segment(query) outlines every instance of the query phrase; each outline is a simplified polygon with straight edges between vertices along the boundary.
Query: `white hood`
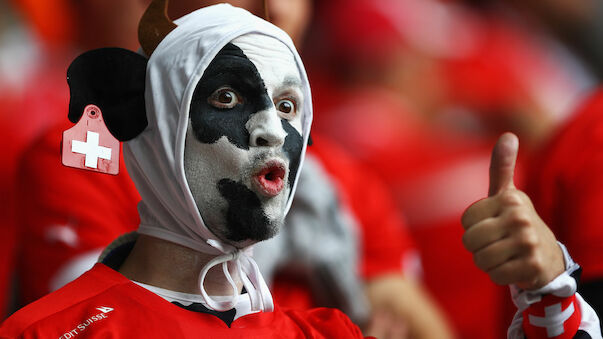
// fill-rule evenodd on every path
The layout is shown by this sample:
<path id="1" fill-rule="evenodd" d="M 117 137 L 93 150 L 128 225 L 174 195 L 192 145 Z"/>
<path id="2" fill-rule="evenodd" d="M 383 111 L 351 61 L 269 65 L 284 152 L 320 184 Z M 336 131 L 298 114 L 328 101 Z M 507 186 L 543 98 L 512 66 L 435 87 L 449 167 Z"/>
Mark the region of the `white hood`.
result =
<path id="1" fill-rule="evenodd" d="M 265 284 L 258 270 L 253 269 L 256 265 L 246 253 L 219 240 L 204 224 L 188 185 L 183 164 L 186 132 L 189 121 L 189 110 L 193 93 L 205 70 L 216 55 L 226 44 L 235 38 L 248 33 L 256 33 L 276 38 L 290 49 L 295 58 L 303 84 L 304 104 L 302 122 L 302 134 L 304 143 L 298 176 L 301 170 L 312 118 L 311 94 L 306 74 L 300 58 L 291 40 L 286 33 L 275 26 L 241 9 L 225 4 L 221 4 L 198 10 L 175 21 L 177 27 L 164 38 L 150 57 L 147 67 L 145 97 L 148 126 L 140 135 L 124 145 L 124 158 L 128 171 L 142 198 L 138 208 L 141 220 L 139 233 L 167 240 L 207 254 L 218 255 L 215 261 L 206 266 L 205 273 L 211 266 L 233 260 L 242 265 L 243 279 L 246 288 L 253 300 L 253 294 L 264 289 Z M 272 310 L 272 299 L 263 295 L 264 304 L 258 308 L 266 311 Z M 209 300 L 208 305 L 212 308 L 220 310 L 230 307 L 231 303 L 217 304 Z M 296 177 L 287 205 L 288 211 L 297 183 Z M 202 282 L 204 274 L 201 279 L 201 290 L 206 297 Z"/>

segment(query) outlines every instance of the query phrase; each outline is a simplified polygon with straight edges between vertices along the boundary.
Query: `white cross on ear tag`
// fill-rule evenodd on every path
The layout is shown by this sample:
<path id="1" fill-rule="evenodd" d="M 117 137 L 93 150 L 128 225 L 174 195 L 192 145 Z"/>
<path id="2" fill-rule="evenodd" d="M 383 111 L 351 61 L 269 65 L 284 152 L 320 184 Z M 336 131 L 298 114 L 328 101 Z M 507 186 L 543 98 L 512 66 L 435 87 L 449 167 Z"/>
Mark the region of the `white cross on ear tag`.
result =
<path id="1" fill-rule="evenodd" d="M 116 175 L 119 171 L 120 144 L 118 140 L 111 135 L 104 122 L 101 111 L 96 105 L 89 105 L 84 108 L 84 113 L 76 125 L 69 129 L 63 132 L 62 147 L 62 163 L 66 166 Z"/>

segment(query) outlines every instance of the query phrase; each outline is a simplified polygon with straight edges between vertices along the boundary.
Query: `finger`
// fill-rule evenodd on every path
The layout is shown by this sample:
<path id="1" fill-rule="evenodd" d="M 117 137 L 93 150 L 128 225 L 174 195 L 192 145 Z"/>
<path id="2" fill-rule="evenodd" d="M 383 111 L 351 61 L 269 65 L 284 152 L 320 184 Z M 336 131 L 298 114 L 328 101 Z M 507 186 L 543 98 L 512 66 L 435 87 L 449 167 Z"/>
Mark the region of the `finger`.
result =
<path id="1" fill-rule="evenodd" d="M 485 219 L 489 218 L 494 217 L 499 213 L 500 205 L 495 199 L 489 198 L 485 198 L 476 202 L 466 209 L 461 218 L 461 222 L 465 230 L 469 229 L 474 225 Z"/>
<path id="2" fill-rule="evenodd" d="M 477 267 L 488 273 L 492 270 L 504 264 L 517 256 L 517 247 L 514 240 L 510 238 L 504 238 L 485 247 L 474 253 L 473 259 Z"/>
<path id="3" fill-rule="evenodd" d="M 502 227 L 498 218 L 486 218 L 469 228 L 465 233 L 462 238 L 463 243 L 466 249 L 472 253 L 474 253 L 486 247 L 491 244 L 504 238 L 508 235 L 509 231 L 507 227 Z"/>
<path id="4" fill-rule="evenodd" d="M 380 310 L 375 310 L 371 316 L 366 332 L 366 335 L 375 337 L 376 338 L 385 338 L 387 335 L 392 322 L 391 316 L 388 311 Z"/>
<path id="5" fill-rule="evenodd" d="M 409 338 L 409 329 L 405 322 L 398 318 L 398 319 L 391 324 L 387 338 L 394 339 L 400 339 Z"/>
<path id="6" fill-rule="evenodd" d="M 515 188 L 513 181 L 514 172 L 519 145 L 519 141 L 516 135 L 507 132 L 500 137 L 493 149 L 490 166 L 490 171 L 489 196 L 493 196 L 503 190 L 511 188 Z"/>

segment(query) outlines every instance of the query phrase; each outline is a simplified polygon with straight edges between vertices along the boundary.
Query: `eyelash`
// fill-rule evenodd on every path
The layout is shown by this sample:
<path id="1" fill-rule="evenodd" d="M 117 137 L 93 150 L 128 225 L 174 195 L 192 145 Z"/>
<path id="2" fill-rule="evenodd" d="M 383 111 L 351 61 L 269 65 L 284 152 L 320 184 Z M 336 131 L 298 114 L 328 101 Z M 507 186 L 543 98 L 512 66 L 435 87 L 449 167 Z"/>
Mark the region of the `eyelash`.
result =
<path id="1" fill-rule="evenodd" d="M 243 103 L 241 96 L 232 88 L 228 86 L 224 86 L 214 91 L 208 98 L 208 103 L 213 106 L 219 109 L 230 109 L 234 107 L 239 104 Z M 297 99 L 292 96 L 285 96 L 281 97 L 274 101 L 275 107 L 280 117 L 287 120 L 291 120 L 296 117 L 298 110 L 298 106 Z M 293 106 L 291 112 L 284 112 L 279 109 L 279 104 L 285 100 L 290 102 Z M 232 94 L 231 102 L 227 103 L 221 102 L 220 96 L 223 94 Z"/>
<path id="2" fill-rule="evenodd" d="M 294 118 L 297 114 L 299 108 L 298 107 L 297 99 L 295 97 L 289 96 L 284 96 L 286 97 L 281 97 L 274 101 L 275 107 L 280 116 L 285 119 L 290 120 Z M 279 110 L 279 104 L 285 100 L 291 102 L 292 106 L 292 111 L 288 113 L 283 111 Z"/>
<path id="3" fill-rule="evenodd" d="M 208 103 L 213 106 L 220 109 L 229 109 L 234 107 L 239 104 L 243 103 L 241 96 L 237 92 L 237 91 L 230 87 L 224 86 L 214 91 L 208 98 Z M 235 102 L 228 103 L 224 103 L 220 101 L 220 95 L 229 93 L 233 94 L 232 99 Z"/>

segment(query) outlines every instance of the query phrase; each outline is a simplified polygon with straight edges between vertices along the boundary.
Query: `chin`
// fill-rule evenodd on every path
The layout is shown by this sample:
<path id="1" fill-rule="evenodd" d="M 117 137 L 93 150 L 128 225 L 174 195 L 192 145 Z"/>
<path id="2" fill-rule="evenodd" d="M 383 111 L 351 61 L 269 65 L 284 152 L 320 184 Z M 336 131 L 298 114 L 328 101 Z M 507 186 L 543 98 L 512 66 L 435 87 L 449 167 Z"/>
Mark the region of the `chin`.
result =
<path id="1" fill-rule="evenodd" d="M 245 247 L 254 243 L 272 238 L 280 231 L 284 223 L 284 218 L 272 219 L 263 218 L 259 219 L 241 221 L 240 223 L 229 223 L 228 228 L 221 232 L 220 238 L 233 245 L 240 248 Z"/>
<path id="2" fill-rule="evenodd" d="M 232 244 L 251 243 L 268 239 L 277 234 L 284 222 L 284 213 L 290 189 L 288 187 L 276 196 L 269 198 L 263 197 L 242 182 L 224 178 L 219 181 L 217 187 L 221 197 L 211 205 L 221 207 L 209 209 L 210 214 L 207 227 L 220 238 Z"/>

